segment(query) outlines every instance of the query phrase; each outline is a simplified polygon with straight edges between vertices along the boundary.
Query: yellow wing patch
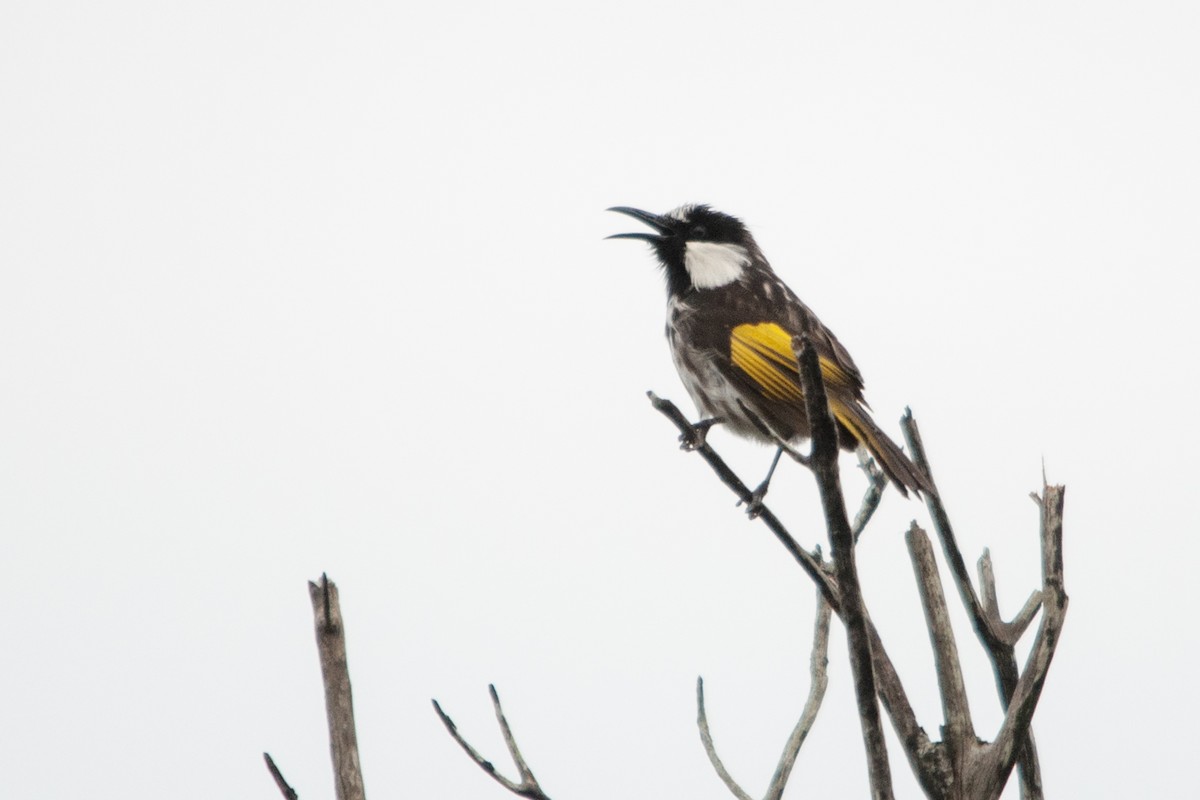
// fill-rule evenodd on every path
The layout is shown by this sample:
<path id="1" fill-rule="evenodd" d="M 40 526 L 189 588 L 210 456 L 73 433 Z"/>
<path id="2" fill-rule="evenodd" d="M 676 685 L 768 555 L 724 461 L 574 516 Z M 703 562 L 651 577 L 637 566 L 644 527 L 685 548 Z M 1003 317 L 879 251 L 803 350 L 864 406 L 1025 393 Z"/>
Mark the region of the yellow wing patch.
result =
<path id="1" fill-rule="evenodd" d="M 791 334 L 777 324 L 771 323 L 741 324 L 731 331 L 730 354 L 734 366 L 745 372 L 755 383 L 766 397 L 775 400 L 798 401 L 802 400 L 796 360 L 791 348 Z"/>
<path id="2" fill-rule="evenodd" d="M 797 361 L 792 348 L 792 334 L 776 323 L 746 324 L 734 327 L 731 333 L 730 355 L 733 364 L 752 378 L 768 398 L 779 400 L 801 401 L 803 396 L 800 388 Z M 831 387 L 845 387 L 854 385 L 850 375 L 834 361 L 823 356 L 819 360 L 824 381 Z"/>

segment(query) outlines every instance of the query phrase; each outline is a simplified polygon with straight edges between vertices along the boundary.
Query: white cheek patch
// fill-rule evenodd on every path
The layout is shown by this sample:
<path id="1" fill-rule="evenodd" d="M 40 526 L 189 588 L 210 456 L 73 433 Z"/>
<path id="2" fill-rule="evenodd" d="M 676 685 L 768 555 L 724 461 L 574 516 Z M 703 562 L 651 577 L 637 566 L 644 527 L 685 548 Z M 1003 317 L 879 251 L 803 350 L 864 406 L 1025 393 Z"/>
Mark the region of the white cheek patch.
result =
<path id="1" fill-rule="evenodd" d="M 715 288 L 731 283 L 740 277 L 749 261 L 749 255 L 746 248 L 735 244 L 700 241 L 686 243 L 684 258 L 685 265 L 694 286 L 699 289 Z"/>

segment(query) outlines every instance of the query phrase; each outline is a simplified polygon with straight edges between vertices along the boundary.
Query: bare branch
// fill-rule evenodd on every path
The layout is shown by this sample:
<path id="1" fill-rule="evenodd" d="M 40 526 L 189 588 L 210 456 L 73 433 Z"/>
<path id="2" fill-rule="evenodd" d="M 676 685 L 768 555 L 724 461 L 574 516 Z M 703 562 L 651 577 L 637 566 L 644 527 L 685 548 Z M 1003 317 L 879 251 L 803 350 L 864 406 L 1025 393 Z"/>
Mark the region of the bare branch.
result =
<path id="1" fill-rule="evenodd" d="M 933 743 L 918 722 L 894 665 L 887 654 L 877 630 L 868 617 L 868 631 L 874 663 L 877 691 L 903 747 L 904 752 L 915 775 L 928 796 L 936 796 L 936 788 L 945 784 L 950 773 L 950 768 L 939 746 Z"/>
<path id="2" fill-rule="evenodd" d="M 879 709 L 867 621 L 855 564 L 854 539 L 846 513 L 838 469 L 838 442 L 836 429 L 829 408 L 816 349 L 806 333 L 792 339 L 792 348 L 799 360 L 799 374 L 812 440 L 810 466 L 817 480 L 830 538 L 831 552 L 842 602 L 840 616 L 846 628 L 853 679 L 866 752 L 871 789 L 873 798 L 892 798 L 893 792 L 887 752 Z"/>
<path id="3" fill-rule="evenodd" d="M 1063 515 L 1065 496 L 1065 487 L 1061 485 L 1044 485 L 1042 497 L 1039 504 L 1042 511 L 1041 528 L 1043 580 L 1045 585 L 1056 587 L 1061 591 L 1064 587 L 1063 542 Z"/>
<path id="4" fill-rule="evenodd" d="M 828 603 L 836 609 L 839 605 L 837 583 L 823 568 L 819 558 L 801 547 L 772 512 L 761 502 L 755 503 L 752 492 L 713 449 L 705 441 L 706 427 L 694 426 L 671 401 L 660 398 L 653 392 L 646 392 L 654 408 L 673 422 L 680 431 L 683 449 L 696 451 L 710 466 L 725 485 L 731 489 L 741 502 L 751 508 L 753 514 L 765 524 L 817 585 Z"/>
<path id="5" fill-rule="evenodd" d="M 926 622 L 934 652 L 935 664 L 945 721 L 944 738 L 950 750 L 952 761 L 959 761 L 974 747 L 976 739 L 954 636 L 935 558 L 926 533 L 914 521 L 905 538 L 917 578 Z"/>
<path id="6" fill-rule="evenodd" d="M 960 598 L 968 612 L 977 636 L 991 660 L 997 683 L 997 689 L 1002 704 L 1007 710 L 1018 680 L 1018 671 L 1014 653 L 1014 643 L 1007 643 L 1004 632 L 996 629 L 970 581 L 965 562 L 958 545 L 939 491 L 925 495 L 925 499 L 946 559 L 958 589 Z M 1033 735 L 1030 731 L 1023 744 L 1020 759 L 1021 796 L 1027 800 L 1040 800 L 1042 796 L 1040 769 Z M 901 424 L 915 464 L 924 471 L 936 490 L 936 480 L 926 454 L 917 424 L 910 410 L 906 410 Z"/>
<path id="7" fill-rule="evenodd" d="M 817 716 L 828 684 L 827 666 L 828 662 L 828 644 L 831 614 L 831 610 L 818 589 L 816 615 L 810 663 L 810 691 L 800 718 L 787 740 L 779 762 L 765 795 L 765 800 L 780 800 L 799 752 Z M 752 800 L 728 772 L 716 751 L 707 719 L 704 700 L 703 679 L 697 678 L 697 693 L 698 725 L 705 752 L 719 777 L 738 800 Z"/>
<path id="8" fill-rule="evenodd" d="M 850 640 L 856 626 L 863 632 L 875 687 L 871 697 L 878 732 L 876 694 L 886 709 L 918 781 L 929 796 L 998 797 L 1017 757 L 1021 768 L 1021 795 L 1028 800 L 1040 800 L 1042 792 L 1036 749 L 1029 725 L 1060 630 L 1066 599 L 1062 591 L 1061 488 L 1047 487 L 1048 503 L 1043 503 L 1045 530 L 1059 530 L 1059 538 L 1043 534 L 1043 568 L 1046 586 L 1032 594 L 1011 624 L 1000 616 L 990 556 L 985 552 L 979 564 L 982 600 L 972 584 L 937 488 L 925 498 L 961 598 L 970 615 L 975 632 L 993 664 L 1002 703 L 1008 713 L 995 745 L 984 745 L 974 736 L 955 645 L 928 537 L 915 526 L 909 540 L 915 566 L 924 586 L 923 597 L 936 654 L 946 720 L 946 742 L 934 744 L 917 722 L 900 680 L 862 603 L 852 603 L 839 553 L 839 543 L 858 536 L 880 500 L 869 486 L 852 530 L 847 522 L 836 467 L 836 438 L 825 440 L 819 422 L 831 424 L 816 364 L 801 360 L 801 376 L 806 398 L 820 404 L 807 410 L 813 430 L 813 449 L 807 461 L 818 482 L 835 557 L 832 564 L 821 560 L 819 548 L 814 554 L 801 549 L 769 510 L 759 503 L 756 511 L 813 579 L 824 597 L 841 601 L 832 607 L 846 626 Z M 691 425 L 673 404 L 648 393 L 656 408 L 677 424 L 685 449 L 696 449 L 743 502 L 751 501 L 751 492 L 705 442 L 706 424 Z M 1057 587 L 1053 603 L 1059 612 L 1048 628 L 1046 611 L 1025 673 L 1018 673 L 1013 647 L 1034 618 L 1053 585 Z M 934 480 L 911 412 L 902 421 L 916 465 Z M 720 765 L 706 728 L 701 687 L 699 698 L 702 733 L 715 767 L 737 797 L 745 796 Z M 861 702 L 857 673 L 856 686 L 870 769 L 879 765 L 871 746 L 869 712 Z M 851 644 L 852 667 L 862 664 L 863 648 Z M 851 623 L 852 605 L 859 606 L 862 623 Z M 798 357 L 804 357 L 803 340 L 793 339 Z M 874 485 L 876 477 L 869 464 L 863 464 Z M 816 377 L 818 392 L 805 384 Z M 786 759 L 788 747 L 780 768 L 792 769 Z"/>
<path id="9" fill-rule="evenodd" d="M 1042 602 L 1042 594 L 1040 590 L 1035 590 L 1030 595 L 1025 604 L 1011 622 L 1005 624 L 1005 629 L 1011 632 L 1014 642 L 1022 637 L 1040 609 Z"/>
<path id="10" fill-rule="evenodd" d="M 813 644 L 810 657 L 810 691 L 801 716 L 791 734 L 766 794 L 763 800 L 780 800 L 799 752 L 814 723 L 828 685 L 828 645 L 831 614 L 831 609 L 818 590 L 816 619 L 814 625 Z"/>
<path id="11" fill-rule="evenodd" d="M 740 800 L 754 800 L 751 796 L 739 785 L 725 767 L 716 750 L 707 718 L 702 677 L 698 677 L 696 686 L 697 704 L 697 722 L 704 750 L 718 776 L 734 796 Z"/>
<path id="12" fill-rule="evenodd" d="M 263 755 L 266 765 L 276 784 L 286 800 L 298 800 L 298 796 L 294 789 L 289 785 L 273 760 L 269 753 L 264 752 Z"/>
<path id="13" fill-rule="evenodd" d="M 938 658 L 947 724 L 947 742 L 935 745 L 918 723 L 895 670 L 865 609 L 861 611 L 875 689 L 903 743 L 905 754 L 923 788 L 931 796 L 942 796 L 962 779 L 988 792 L 980 781 L 1002 778 L 995 786 L 1002 787 L 1007 774 L 996 773 L 996 747 L 979 748 L 973 733 L 950 626 L 931 622 Z M 990 559 L 986 556 L 980 561 L 980 579 L 984 595 L 982 601 L 966 573 L 966 567 L 940 496 L 936 491 L 926 498 L 960 595 L 971 616 L 973 628 L 991 658 L 1003 704 L 1007 710 L 1020 680 L 1012 647 L 1036 615 L 1045 590 L 1034 593 L 1011 624 L 1000 618 Z M 822 452 L 821 435 L 814 423 L 814 447 L 808 463 L 817 478 L 835 555 L 833 569 L 816 554 L 802 550 L 769 509 L 758 507 L 764 521 L 817 584 L 824 597 L 841 600 L 833 609 L 852 631 L 847 616 L 845 581 L 837 559 L 837 542 L 848 530 L 834 458 Z M 1035 800 L 1043 797 L 1036 751 L 1028 724 L 1042 683 L 1036 681 L 1022 691 L 1011 737 L 1013 751 L 1020 756 L 1022 797 Z M 706 425 L 692 426 L 673 404 L 649 393 L 653 405 L 678 426 L 685 449 L 695 449 L 744 503 L 752 499 L 749 489 L 705 442 Z M 916 426 L 909 413 L 903 421 L 915 462 L 933 479 Z M 1049 582 L 1061 573 L 1061 546 L 1049 538 L 1044 549 L 1043 568 Z M 849 538 L 860 532 L 879 500 L 869 487 Z M 928 614 L 945 617 L 945 601 L 938 580 L 936 594 L 925 593 Z M 1049 662 L 1036 643 L 1030 662 L 1043 681 Z M 936 566 L 923 533 L 926 565 L 917 570 L 936 577 Z M 728 778 L 714 752 L 710 755 L 723 779 Z M 851 646 L 852 659 L 862 659 L 862 648 Z M 864 742 L 868 742 L 870 722 L 864 718 Z M 818 421 L 821 415 L 809 409 L 810 420 Z M 1061 529 L 1061 502 L 1056 523 Z M 878 723 L 878 705 L 871 704 Z M 816 396 L 806 387 L 806 397 Z M 873 751 L 868 748 L 869 767 Z"/>
<path id="14" fill-rule="evenodd" d="M 1055 589 L 1049 589 L 1044 604 L 1042 622 L 1016 691 L 994 743 L 989 748 L 988 761 L 978 772 L 980 778 L 991 778 L 996 791 L 986 794 L 971 794 L 980 797 L 998 797 L 1014 764 L 1020 744 L 1027 733 L 1056 648 L 1067 604 L 1065 594 Z"/>
<path id="15" fill-rule="evenodd" d="M 538 787 L 536 779 L 520 751 L 504 713 L 496 690 L 493 684 L 489 684 L 488 689 L 498 723 L 501 729 L 506 746 L 522 778 L 522 782 L 533 787 Z"/>
<path id="16" fill-rule="evenodd" d="M 1010 647 L 1014 647 L 1024 634 L 1041 606 L 1041 592 L 1037 590 L 1031 593 L 1024 606 L 1011 622 L 1005 622 L 1000 613 L 994 572 L 989 551 L 986 547 L 977 564 L 977 568 L 983 595 L 983 605 L 991 627 L 1002 641 Z"/>
<path id="17" fill-rule="evenodd" d="M 864 471 L 868 479 L 868 485 L 858 512 L 852 525 L 854 541 L 857 546 L 860 537 L 880 503 L 888 480 L 886 476 L 871 457 L 865 447 L 859 447 L 857 454 L 860 468 Z"/>
<path id="18" fill-rule="evenodd" d="M 320 585 L 309 581 L 309 592 L 314 615 L 317 643 L 323 679 L 331 748 L 338 800 L 366 800 L 358 751 L 343 624 L 336 585 L 323 574 Z"/>
<path id="19" fill-rule="evenodd" d="M 1065 488 L 1060 486 L 1045 486 L 1041 501 L 1041 531 L 1043 570 L 1042 621 L 1032 649 L 989 755 L 998 774 L 1001 788 L 1011 769 L 1017 753 L 1026 735 L 1060 637 L 1068 601 L 1064 588 L 1062 549 L 1063 515 Z"/>
<path id="20" fill-rule="evenodd" d="M 940 784 L 937 776 L 949 774 L 940 753 L 919 724 L 894 665 L 887 654 L 877 630 L 867 619 L 878 694 L 901 741 L 913 771 L 929 793 Z M 673 403 L 648 393 L 654 407 L 674 422 L 680 431 L 684 449 L 697 449 L 719 476 L 741 499 L 749 497 L 749 490 L 703 439 L 702 431 L 688 421 Z M 830 565 L 815 555 L 802 551 L 775 517 L 764 506 L 762 518 L 813 579 L 828 602 L 831 593 L 836 597 L 837 585 L 830 575 Z M 842 615 L 837 604 L 831 604 L 835 613 Z"/>
<path id="21" fill-rule="evenodd" d="M 988 626 L 982 605 L 972 583 L 946 510 L 940 498 L 940 492 L 925 493 L 926 504 L 930 514 L 964 606 L 968 609 L 973 625 L 986 642 L 994 642 L 996 638 Z M 925 452 L 918 427 L 910 409 L 906 409 L 901 421 L 907 444 L 912 453 L 914 463 L 922 470 L 936 489 L 936 480 Z"/>
<path id="22" fill-rule="evenodd" d="M 493 684 L 488 686 L 495 713 L 506 745 L 521 777 L 520 784 L 501 775 L 492 763 L 484 758 L 462 737 L 453 721 L 442 709 L 436 699 L 432 701 L 435 711 L 451 736 L 463 749 L 474 762 L 494 780 L 513 793 L 532 800 L 551 800 L 541 788 L 519 749 L 503 711 L 498 695 Z"/>

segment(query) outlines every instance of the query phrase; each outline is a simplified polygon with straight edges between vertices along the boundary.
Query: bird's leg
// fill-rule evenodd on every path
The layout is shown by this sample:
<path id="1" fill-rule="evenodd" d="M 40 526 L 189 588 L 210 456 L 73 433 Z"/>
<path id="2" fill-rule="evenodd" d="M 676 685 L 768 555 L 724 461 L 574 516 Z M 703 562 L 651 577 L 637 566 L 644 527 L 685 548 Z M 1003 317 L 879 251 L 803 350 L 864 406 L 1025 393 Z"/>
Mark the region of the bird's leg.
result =
<path id="1" fill-rule="evenodd" d="M 809 457 L 793 448 L 781 437 L 767 426 L 743 401 L 738 398 L 737 402 L 740 409 L 751 423 L 768 439 L 773 441 L 782 452 L 786 452 L 792 459 L 806 466 L 810 464 Z M 776 453 L 775 460 L 777 464 L 780 453 Z"/>
<path id="2" fill-rule="evenodd" d="M 778 448 L 782 453 L 786 453 L 795 461 L 806 466 L 810 466 L 811 462 L 809 455 L 800 452 L 790 446 L 780 438 L 776 437 L 775 442 Z M 779 456 L 777 452 L 776 459 L 777 461 Z"/>
<path id="3" fill-rule="evenodd" d="M 783 445 L 778 445 L 776 451 L 767 475 L 757 488 L 752 491 L 749 499 L 746 504 L 747 508 L 747 512 L 752 518 L 758 516 L 762 509 L 762 502 L 768 490 L 770 482 L 785 449 Z"/>
<path id="4" fill-rule="evenodd" d="M 725 421 L 724 418 L 718 416 L 701 420 L 692 424 L 690 432 L 680 435 L 681 449 L 688 451 L 693 451 L 703 447 L 706 443 L 707 434 L 710 428 Z"/>

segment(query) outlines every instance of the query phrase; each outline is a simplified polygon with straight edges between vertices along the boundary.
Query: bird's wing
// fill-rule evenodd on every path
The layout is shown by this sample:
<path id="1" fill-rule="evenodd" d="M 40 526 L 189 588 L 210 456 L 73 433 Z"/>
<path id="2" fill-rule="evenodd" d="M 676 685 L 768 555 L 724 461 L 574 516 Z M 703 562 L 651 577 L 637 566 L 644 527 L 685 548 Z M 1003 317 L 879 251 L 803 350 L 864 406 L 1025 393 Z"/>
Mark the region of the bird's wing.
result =
<path id="1" fill-rule="evenodd" d="M 732 379 L 744 394 L 750 389 L 762 397 L 762 402 L 749 401 L 750 409 L 776 433 L 789 430 L 785 425 L 795 423 L 795 415 L 789 419 L 786 409 L 792 408 L 801 413 L 803 398 L 798 375 L 798 362 L 792 350 L 792 334 L 777 323 L 740 324 L 731 330 L 730 356 Z M 839 425 L 839 438 L 843 447 L 852 448 L 857 443 L 863 444 L 881 464 L 884 471 L 906 495 L 906 488 L 929 493 L 934 492 L 931 482 L 874 422 L 860 400 L 861 383 L 856 370 L 848 370 L 835 358 L 828 355 L 820 340 L 815 340 L 823 379 L 826 387 L 830 410 Z"/>
<path id="2" fill-rule="evenodd" d="M 799 380 L 797 359 L 792 347 L 793 333 L 776 322 L 742 324 L 734 327 L 730 334 L 730 358 L 732 365 L 747 374 L 761 394 L 770 399 L 801 403 L 803 397 Z M 845 351 L 824 328 L 818 328 L 817 333 L 827 335 L 812 337 L 817 350 L 823 379 L 831 396 L 861 398 L 862 383 L 860 375 L 851 360 L 838 358 L 838 351 Z"/>
<path id="3" fill-rule="evenodd" d="M 787 327 L 799 334 L 803 329 L 807 329 L 811 340 L 822 360 L 831 360 L 847 378 L 840 388 L 847 389 L 857 401 L 863 402 L 862 393 L 864 382 L 861 374 L 849 353 L 836 337 L 790 289 L 786 289 L 789 298 Z"/>

